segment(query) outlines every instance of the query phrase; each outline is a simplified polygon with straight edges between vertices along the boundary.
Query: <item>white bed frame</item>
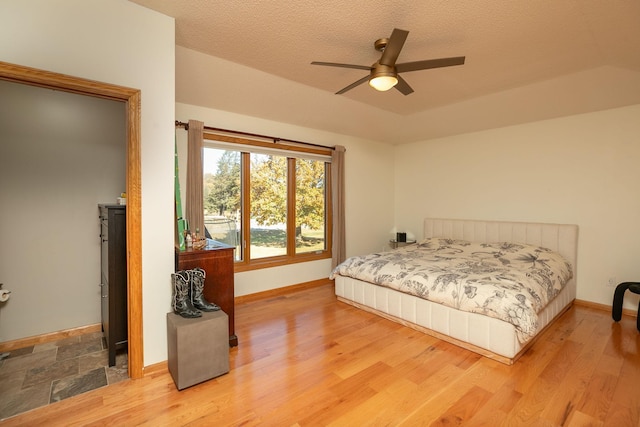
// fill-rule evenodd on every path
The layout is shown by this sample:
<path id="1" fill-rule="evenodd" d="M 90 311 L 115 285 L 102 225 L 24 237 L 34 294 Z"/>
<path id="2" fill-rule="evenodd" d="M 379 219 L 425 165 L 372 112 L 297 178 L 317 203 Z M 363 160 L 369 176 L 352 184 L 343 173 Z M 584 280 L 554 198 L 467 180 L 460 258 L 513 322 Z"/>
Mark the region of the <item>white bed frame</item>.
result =
<path id="1" fill-rule="evenodd" d="M 485 221 L 450 219 L 426 219 L 424 221 L 424 237 L 444 237 L 479 242 L 500 242 L 504 241 L 531 244 L 545 247 L 560 252 L 573 266 L 573 277 L 563 289 L 539 315 L 539 332 L 525 344 L 518 341 L 513 325 L 498 319 L 487 317 L 480 314 L 464 312 L 391 289 L 343 276 L 337 276 L 335 280 L 335 290 L 338 300 L 410 327 L 506 364 L 512 364 L 529 348 L 544 329 L 563 313 L 570 308 L 576 296 L 578 225 L 493 221 Z"/>

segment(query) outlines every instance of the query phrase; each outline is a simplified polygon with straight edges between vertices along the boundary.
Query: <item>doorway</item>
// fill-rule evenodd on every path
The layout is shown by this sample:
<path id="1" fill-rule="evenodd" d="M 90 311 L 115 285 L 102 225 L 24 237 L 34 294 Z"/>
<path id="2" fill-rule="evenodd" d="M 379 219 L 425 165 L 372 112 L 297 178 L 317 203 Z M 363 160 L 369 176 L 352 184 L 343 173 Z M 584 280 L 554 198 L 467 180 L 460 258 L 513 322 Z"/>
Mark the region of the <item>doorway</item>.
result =
<path id="1" fill-rule="evenodd" d="M 127 203 L 127 282 L 128 308 L 128 373 L 130 378 L 141 378 L 143 374 L 142 319 L 141 223 L 141 170 L 140 147 L 140 90 L 99 82 L 7 63 L 0 62 L 0 79 L 95 97 L 104 98 L 124 102 L 126 114 L 126 181 Z"/>

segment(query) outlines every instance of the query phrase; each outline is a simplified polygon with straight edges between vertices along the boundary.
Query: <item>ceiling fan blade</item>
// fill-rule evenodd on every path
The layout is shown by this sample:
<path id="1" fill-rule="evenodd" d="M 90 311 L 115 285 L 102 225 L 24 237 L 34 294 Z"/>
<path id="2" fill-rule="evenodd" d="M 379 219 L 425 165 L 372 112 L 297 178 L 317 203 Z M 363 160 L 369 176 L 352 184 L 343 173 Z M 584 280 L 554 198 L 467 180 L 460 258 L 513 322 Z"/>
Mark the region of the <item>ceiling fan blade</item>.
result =
<path id="1" fill-rule="evenodd" d="M 371 71 L 371 66 L 365 66 L 349 64 L 336 63 L 326 62 L 322 62 L 314 61 L 310 63 L 313 65 L 331 66 L 335 67 L 348 68 L 358 69 Z"/>
<path id="2" fill-rule="evenodd" d="M 369 80 L 370 76 L 368 75 L 364 77 L 351 84 L 337 92 L 334 94 L 342 94 L 352 89 Z"/>
<path id="3" fill-rule="evenodd" d="M 380 64 L 388 66 L 394 66 L 397 59 L 407 38 L 409 32 L 404 30 L 394 29 L 385 48 L 379 61 Z"/>
<path id="4" fill-rule="evenodd" d="M 408 95 L 414 92 L 414 91 L 408 83 L 402 77 L 398 75 L 397 78 L 398 78 L 398 82 L 394 87 L 404 95 Z"/>
<path id="5" fill-rule="evenodd" d="M 398 73 L 443 67 L 454 66 L 459 65 L 463 65 L 465 61 L 465 57 L 463 56 L 461 57 L 456 57 L 435 59 L 404 63 L 396 65 L 396 69 Z"/>

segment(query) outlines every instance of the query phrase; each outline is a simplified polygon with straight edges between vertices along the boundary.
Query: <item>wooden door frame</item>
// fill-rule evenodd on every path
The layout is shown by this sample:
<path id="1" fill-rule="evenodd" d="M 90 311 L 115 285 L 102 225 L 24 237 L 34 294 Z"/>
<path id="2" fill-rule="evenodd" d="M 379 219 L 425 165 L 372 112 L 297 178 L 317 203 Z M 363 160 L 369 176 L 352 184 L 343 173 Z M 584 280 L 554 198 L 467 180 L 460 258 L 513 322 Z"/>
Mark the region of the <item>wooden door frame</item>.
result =
<path id="1" fill-rule="evenodd" d="M 125 102 L 126 106 L 127 150 L 126 184 L 127 198 L 127 266 L 128 322 L 128 373 L 130 378 L 141 378 L 143 374 L 142 288 L 141 253 L 141 155 L 140 108 L 141 94 L 140 90 L 65 75 L 8 63 L 0 61 L 0 79 L 30 85 Z"/>

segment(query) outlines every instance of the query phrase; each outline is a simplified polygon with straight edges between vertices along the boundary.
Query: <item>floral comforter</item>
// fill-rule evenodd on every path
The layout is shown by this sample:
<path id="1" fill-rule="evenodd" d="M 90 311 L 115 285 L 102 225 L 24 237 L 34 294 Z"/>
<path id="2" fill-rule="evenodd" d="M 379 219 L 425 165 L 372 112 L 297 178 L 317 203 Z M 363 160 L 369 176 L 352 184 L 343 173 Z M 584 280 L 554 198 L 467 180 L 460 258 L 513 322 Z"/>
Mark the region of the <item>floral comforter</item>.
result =
<path id="1" fill-rule="evenodd" d="M 572 277 L 572 266 L 561 255 L 546 248 L 522 244 L 506 243 L 479 243 L 441 238 L 429 238 L 416 245 L 407 246 L 392 251 L 352 257 L 336 267 L 330 277 L 342 275 L 384 286 L 464 311 L 478 313 L 500 319 L 514 325 L 520 342 L 525 342 L 537 333 L 537 315 L 560 291 Z"/>

